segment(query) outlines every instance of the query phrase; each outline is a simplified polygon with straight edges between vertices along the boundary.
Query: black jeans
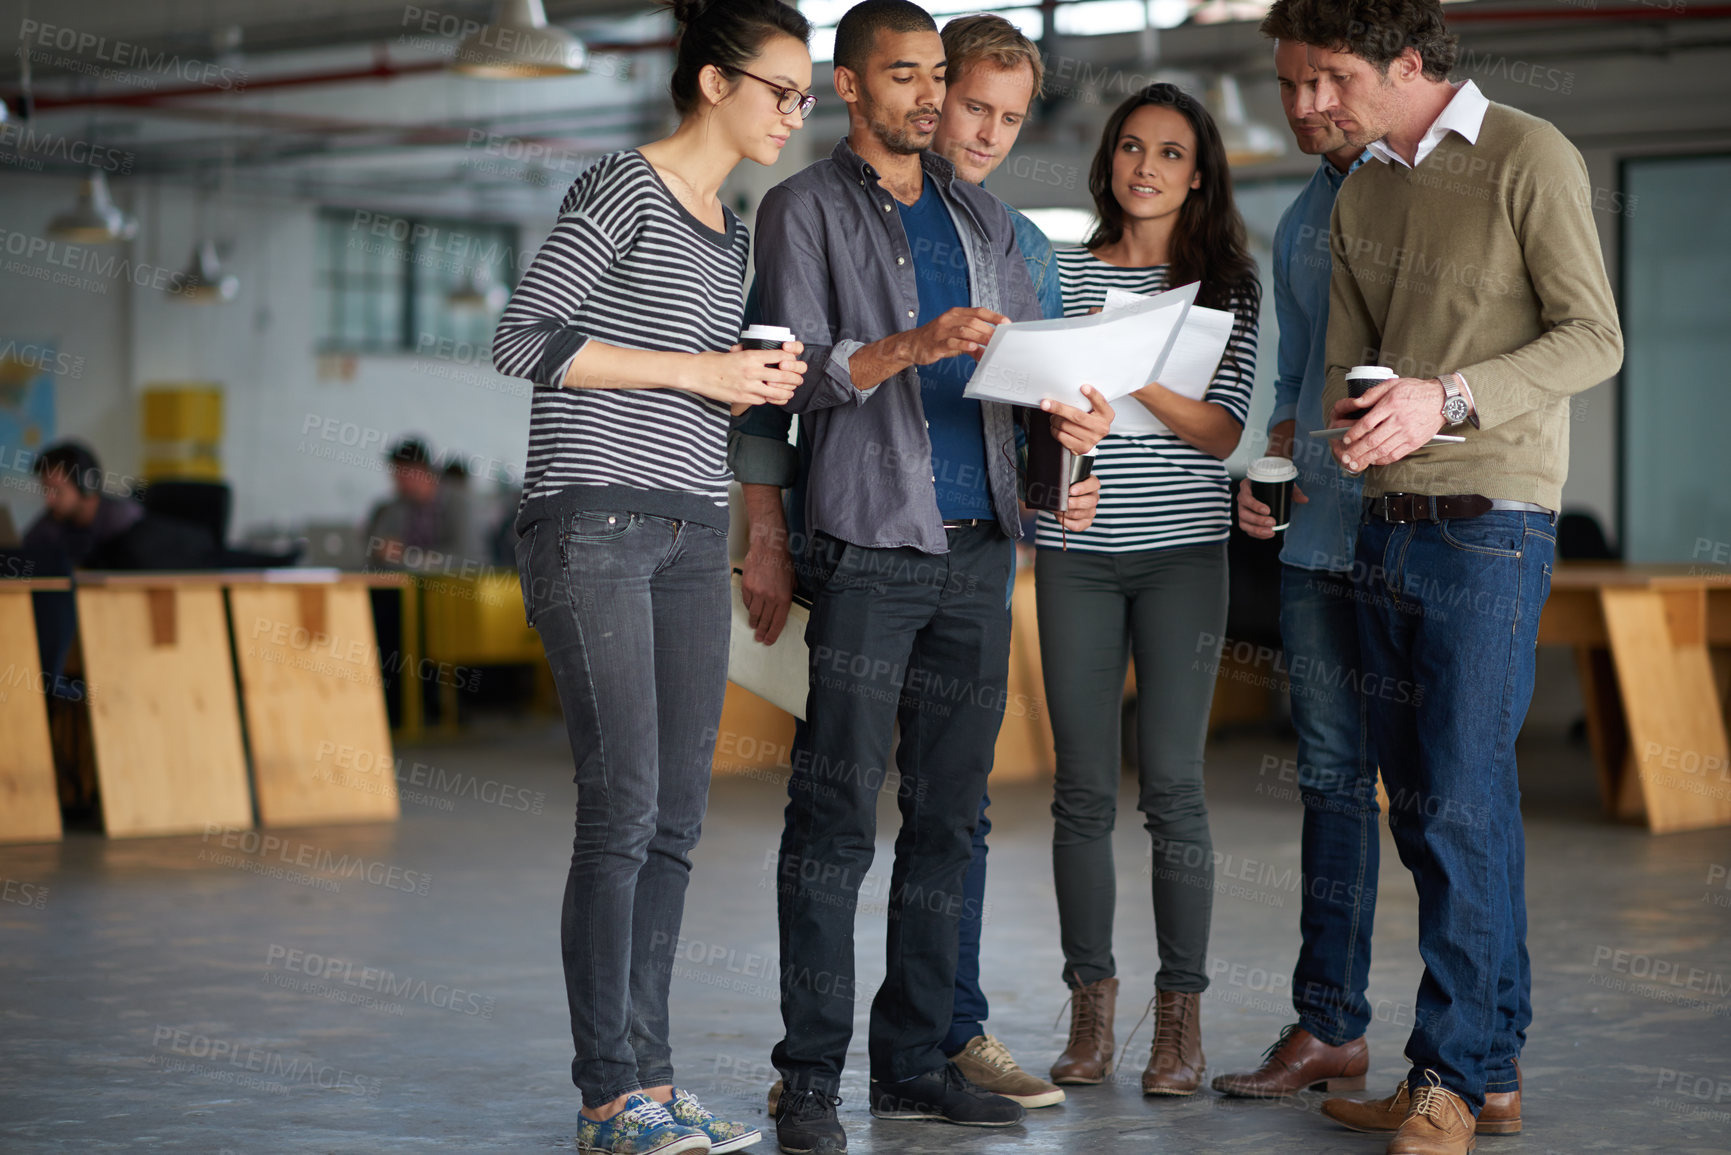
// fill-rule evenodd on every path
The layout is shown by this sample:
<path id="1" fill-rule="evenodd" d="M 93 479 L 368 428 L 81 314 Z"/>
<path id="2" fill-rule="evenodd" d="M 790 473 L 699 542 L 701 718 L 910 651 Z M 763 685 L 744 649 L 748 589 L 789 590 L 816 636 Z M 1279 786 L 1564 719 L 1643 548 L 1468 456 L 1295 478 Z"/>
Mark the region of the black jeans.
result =
<path id="1" fill-rule="evenodd" d="M 897 797 L 902 818 L 887 897 L 886 977 L 872 1004 L 869 1046 L 872 1079 L 897 1082 L 941 1068 L 947 1060 L 941 1045 L 950 1027 L 965 876 L 973 857 L 972 839 L 1004 709 L 1011 630 L 1003 596 L 1014 559 L 1013 545 L 993 523 L 948 531 L 949 553 L 931 556 L 909 548 L 871 550 L 815 534 L 808 558 L 815 596 L 806 638 L 812 658 L 805 738 L 796 744 L 777 878 L 784 1039 L 774 1048 L 772 1060 L 792 1088 L 836 1093 L 852 1031 L 854 1010 L 854 918 L 860 886 L 873 861 L 877 794 L 885 780 L 896 722 L 900 722 Z"/>
<path id="2" fill-rule="evenodd" d="M 668 995 L 691 864 L 689 856 L 699 837 L 726 682 L 729 635 L 728 568 L 725 533 L 703 525 L 636 513 L 601 510 L 536 521 L 516 545 L 527 614 L 542 640 L 557 685 L 575 761 L 578 793 L 573 854 L 562 907 L 561 942 L 575 1055 L 571 1072 L 587 1106 L 597 1107 L 629 1091 L 674 1081 L 668 1035 Z"/>

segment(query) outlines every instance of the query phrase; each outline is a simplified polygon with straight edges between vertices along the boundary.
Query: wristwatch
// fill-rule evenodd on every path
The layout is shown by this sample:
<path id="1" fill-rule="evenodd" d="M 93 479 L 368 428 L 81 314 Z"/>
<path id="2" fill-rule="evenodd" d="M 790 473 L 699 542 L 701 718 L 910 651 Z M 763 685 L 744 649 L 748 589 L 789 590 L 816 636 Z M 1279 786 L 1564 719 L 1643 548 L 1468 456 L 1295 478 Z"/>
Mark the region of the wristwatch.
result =
<path id="1" fill-rule="evenodd" d="M 1438 379 L 1444 388 L 1444 400 L 1442 406 L 1442 413 L 1445 425 L 1452 428 L 1461 424 L 1467 420 L 1470 412 L 1470 404 L 1462 390 L 1457 377 L 1451 374 Z"/>

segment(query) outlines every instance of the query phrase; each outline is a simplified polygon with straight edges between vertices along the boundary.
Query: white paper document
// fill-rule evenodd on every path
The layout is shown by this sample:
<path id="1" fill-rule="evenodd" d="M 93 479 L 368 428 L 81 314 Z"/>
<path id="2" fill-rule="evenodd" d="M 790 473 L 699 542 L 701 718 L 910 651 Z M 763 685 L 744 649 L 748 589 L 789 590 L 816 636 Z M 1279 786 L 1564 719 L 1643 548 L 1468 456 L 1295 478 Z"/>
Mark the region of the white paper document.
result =
<path id="1" fill-rule="evenodd" d="M 1184 325 L 1198 286 L 1191 284 L 1098 314 L 998 325 L 972 375 L 963 396 L 1032 407 L 1049 398 L 1086 410 L 1091 404 L 1079 391 L 1082 384 L 1092 385 L 1116 405 L 1117 399 L 1145 385 L 1165 359 Z"/>
<path id="2" fill-rule="evenodd" d="M 1198 400 L 1202 399 L 1213 379 L 1231 334 L 1235 319 L 1232 312 L 1191 305 L 1164 362 L 1143 384 L 1154 381 L 1183 396 Z M 1115 416 L 1111 431 L 1122 435 L 1169 434 L 1171 430 L 1138 400 L 1127 396 L 1122 403 L 1114 401 Z M 1109 288 L 1102 315 L 1108 315 L 1143 302 L 1159 299 Z"/>

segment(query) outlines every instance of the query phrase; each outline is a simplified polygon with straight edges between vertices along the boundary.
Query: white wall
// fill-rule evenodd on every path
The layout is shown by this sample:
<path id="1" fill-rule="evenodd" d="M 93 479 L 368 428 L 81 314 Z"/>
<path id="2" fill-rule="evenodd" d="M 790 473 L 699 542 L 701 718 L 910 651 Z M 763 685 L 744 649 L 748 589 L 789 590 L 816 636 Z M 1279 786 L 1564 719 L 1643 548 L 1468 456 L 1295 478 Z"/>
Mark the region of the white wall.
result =
<path id="1" fill-rule="evenodd" d="M 92 282 L 78 267 L 87 256 L 101 260 L 110 253 L 46 240 L 48 220 L 71 205 L 78 191 L 78 181 L 8 172 L 0 182 L 0 344 L 13 340 L 48 343 L 76 370 L 55 376 L 56 436 L 78 435 L 97 446 L 106 466 L 123 474 L 136 470 L 138 416 L 130 397 L 130 319 L 126 283 L 102 279 Z M 28 464 L 20 475 L 13 467 L 44 445 L 0 445 L 1 476 L 7 483 L 0 500 L 10 505 L 20 531 L 40 507 L 29 479 Z M 125 244 L 112 248 L 112 253 L 124 252 Z"/>
<path id="2" fill-rule="evenodd" d="M 81 377 L 57 382 L 58 435 L 88 441 L 110 471 L 135 476 L 141 461 L 138 391 L 151 383 L 218 381 L 225 390 L 223 464 L 234 491 L 233 537 L 265 525 L 288 527 L 311 521 L 354 521 L 391 488 L 382 462 L 385 447 L 410 431 L 429 439 L 436 453 L 461 452 L 484 495 L 488 478 L 521 477 L 526 441 L 529 384 L 497 375 L 485 357 L 364 356 L 322 359 L 315 354 L 314 265 L 317 205 L 293 200 L 241 199 L 230 208 L 203 211 L 219 235 L 234 240 L 223 264 L 241 279 L 240 295 L 228 305 L 193 305 L 152 287 L 187 265 L 201 213 L 198 199 L 182 187 L 136 182 L 117 186 L 117 196 L 141 219 L 136 240 L 108 247 L 99 260 L 127 256 L 133 276 L 94 277 L 99 290 L 47 285 L 11 270 L 0 274 L 0 335 L 44 339 L 85 360 Z M 0 180 L 0 211 L 24 239 L 44 237 L 47 220 L 73 200 L 75 183 L 29 177 Z M 551 222 L 563 188 L 553 188 L 544 221 L 523 223 L 522 243 L 532 251 Z M 21 526 L 40 505 L 34 496 L 13 488 L 6 495 Z M 30 265 L 54 268 L 40 257 Z"/>
<path id="3" fill-rule="evenodd" d="M 314 266 L 317 206 L 302 201 L 243 202 L 232 215 L 233 252 L 224 265 L 243 280 L 238 300 L 226 306 L 190 306 L 167 295 L 140 291 L 133 296 L 136 383 L 183 379 L 220 379 L 226 386 L 224 461 L 235 490 L 235 530 L 266 524 L 284 526 L 309 521 L 358 520 L 391 486 L 382 465 L 385 449 L 406 432 L 426 437 L 436 453 L 461 452 L 477 478 L 521 477 L 526 441 L 529 384 L 496 374 L 480 350 L 464 350 L 464 359 L 400 355 L 316 356 Z M 155 250 L 173 254 L 191 251 L 195 208 L 181 189 L 164 188 L 148 197 L 157 216 Z M 532 250 L 541 240 L 526 226 L 523 241 Z M 555 207 L 563 188 L 548 192 Z"/>

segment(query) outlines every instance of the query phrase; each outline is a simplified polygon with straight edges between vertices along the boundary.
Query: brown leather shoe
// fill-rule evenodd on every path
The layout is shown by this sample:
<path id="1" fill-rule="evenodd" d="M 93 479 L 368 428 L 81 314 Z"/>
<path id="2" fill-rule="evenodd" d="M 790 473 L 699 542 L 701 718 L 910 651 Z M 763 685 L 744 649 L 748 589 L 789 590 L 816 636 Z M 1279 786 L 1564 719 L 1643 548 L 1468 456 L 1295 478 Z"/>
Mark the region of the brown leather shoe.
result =
<path id="1" fill-rule="evenodd" d="M 1323 1114 L 1350 1130 L 1363 1133 L 1396 1131 L 1405 1120 L 1410 1104 L 1410 1096 L 1406 1082 L 1402 1080 L 1393 1094 L 1381 1099 L 1363 1101 L 1344 1098 L 1333 1098 L 1325 1101 L 1321 1108 Z"/>
<path id="2" fill-rule="evenodd" d="M 1487 1093 L 1483 1107 L 1478 1117 L 1476 1129 L 1476 1134 L 1508 1134 L 1519 1133 L 1522 1129 L 1521 1106 L 1521 1093 L 1522 1077 L 1518 1061 L 1514 1064 L 1518 1087 L 1512 1092 Z"/>
<path id="3" fill-rule="evenodd" d="M 1397 1130 L 1406 1118 L 1411 1100 L 1404 1080 L 1393 1094 L 1383 1099 L 1363 1101 L 1342 1098 L 1325 1100 L 1321 1109 L 1324 1114 L 1347 1129 L 1360 1132 L 1384 1132 Z M 1488 1093 L 1474 1129 L 1476 1134 L 1513 1134 L 1522 1131 L 1521 1092 L 1518 1085 L 1516 1092 Z M 1517 1080 L 1521 1076 L 1517 1064 Z"/>
<path id="4" fill-rule="evenodd" d="M 1263 1064 L 1254 1072 L 1221 1075 L 1212 1082 L 1213 1089 L 1229 1096 L 1255 1098 L 1282 1098 L 1306 1089 L 1336 1091 L 1363 1089 L 1368 1068 L 1368 1046 L 1363 1036 L 1338 1046 L 1332 1046 L 1321 1041 L 1297 1024 L 1290 1024 L 1265 1052 Z"/>
<path id="5" fill-rule="evenodd" d="M 1156 1016 L 1155 1035 L 1148 1064 L 1143 1073 L 1141 1083 L 1143 1095 L 1191 1095 L 1200 1088 L 1206 1064 L 1200 1041 L 1199 1009 L 1201 994 L 1158 991 L 1150 1007 Z"/>
<path id="6" fill-rule="evenodd" d="M 1474 1119 L 1461 1097 L 1443 1087 L 1434 1072 L 1427 1072 L 1428 1083 L 1411 1100 L 1407 1116 L 1387 1146 L 1385 1155 L 1466 1155 L 1474 1150 L 1476 1144 Z"/>
<path id="7" fill-rule="evenodd" d="M 1111 977 L 1073 989 L 1070 1002 L 1071 1021 L 1068 1045 L 1049 1071 L 1054 1084 L 1079 1085 L 1099 1084 L 1110 1074 L 1115 1043 L 1113 1027 L 1118 980 Z"/>

